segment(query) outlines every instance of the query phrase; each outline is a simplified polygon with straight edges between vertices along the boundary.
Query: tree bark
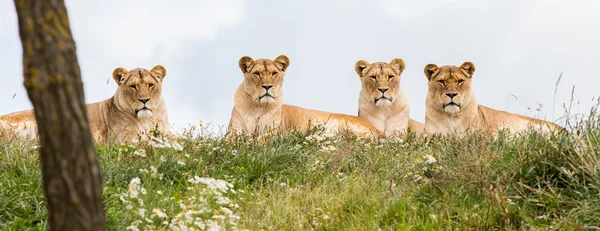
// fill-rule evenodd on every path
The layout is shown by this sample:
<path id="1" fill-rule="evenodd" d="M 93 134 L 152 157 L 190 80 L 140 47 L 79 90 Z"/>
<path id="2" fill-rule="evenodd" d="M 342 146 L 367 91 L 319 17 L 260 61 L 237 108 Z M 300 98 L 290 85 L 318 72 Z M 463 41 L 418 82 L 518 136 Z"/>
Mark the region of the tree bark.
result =
<path id="1" fill-rule="evenodd" d="M 40 143 L 40 158 L 43 174 L 43 179 L 48 211 L 48 223 L 50 230 L 105 230 L 105 217 L 101 194 L 102 189 L 98 161 L 89 128 L 79 65 L 77 60 L 75 43 L 72 36 L 64 0 L 15 0 L 19 26 L 19 31 L 23 49 L 24 84 L 34 108 Z"/>

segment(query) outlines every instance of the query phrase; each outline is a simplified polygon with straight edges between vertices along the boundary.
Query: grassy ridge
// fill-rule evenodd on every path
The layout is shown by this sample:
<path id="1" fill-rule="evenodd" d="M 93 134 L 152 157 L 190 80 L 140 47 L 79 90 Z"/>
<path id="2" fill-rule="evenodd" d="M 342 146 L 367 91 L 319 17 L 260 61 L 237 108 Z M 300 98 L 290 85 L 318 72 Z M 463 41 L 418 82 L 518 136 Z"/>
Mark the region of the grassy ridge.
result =
<path id="1" fill-rule="evenodd" d="M 206 134 L 204 127 L 193 128 L 178 145 L 157 140 L 132 146 L 113 145 L 98 146 L 104 186 L 103 194 L 110 230 L 176 229 L 180 227 L 244 229 L 255 230 L 399 230 L 568 229 L 600 229 L 600 128 L 596 119 L 588 119 L 569 135 L 544 136 L 533 132 L 517 138 L 502 135 L 495 140 L 474 133 L 465 138 L 437 137 L 430 139 L 415 137 L 384 141 L 367 141 L 348 136 L 332 136 L 318 131 L 273 137 L 266 146 L 244 138 L 229 142 Z M 0 144 L 0 230 L 45 229 L 45 205 L 36 150 L 32 142 L 4 139 Z M 225 182 L 231 183 L 232 189 Z"/>

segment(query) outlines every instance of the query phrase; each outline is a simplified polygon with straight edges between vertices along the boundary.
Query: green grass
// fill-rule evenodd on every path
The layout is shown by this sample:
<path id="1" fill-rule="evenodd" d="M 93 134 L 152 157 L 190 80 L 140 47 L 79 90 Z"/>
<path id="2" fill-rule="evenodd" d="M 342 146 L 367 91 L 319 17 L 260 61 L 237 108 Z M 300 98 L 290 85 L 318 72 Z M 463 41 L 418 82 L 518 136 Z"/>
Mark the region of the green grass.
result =
<path id="1" fill-rule="evenodd" d="M 465 138 L 447 137 L 420 138 L 411 137 L 390 141 L 365 141 L 349 136 L 325 136 L 316 131 L 285 136 L 276 135 L 265 145 L 242 138 L 235 141 L 227 141 L 206 135 L 202 128 L 186 132 L 188 138 L 180 141 L 183 150 L 153 147 L 145 143 L 133 146 L 110 145 L 97 147 L 102 168 L 103 194 L 109 230 L 120 230 L 137 223 L 139 229 L 167 229 L 175 216 L 187 212 L 192 219 L 206 225 L 213 221 L 230 229 L 269 230 L 511 230 L 549 229 L 570 230 L 600 229 L 600 129 L 597 119 L 589 119 L 570 134 L 546 136 L 531 132 L 519 138 L 502 136 L 494 140 L 475 133 Z M 37 152 L 32 142 L 4 139 L 0 144 L 0 230 L 40 230 L 46 227 L 46 211 Z M 195 176 L 224 180 L 232 184 L 235 191 L 215 191 L 203 183 L 195 184 L 187 180 Z M 147 192 L 131 199 L 127 194 L 130 180 L 140 177 L 141 185 Z M 159 218 L 153 211 L 156 207 L 167 214 L 168 218 Z M 232 210 L 235 215 L 227 215 L 221 207 Z M 144 149 L 146 157 L 134 155 Z M 145 209 L 145 221 L 140 214 L 140 208 Z M 332 145 L 336 150 L 321 150 Z"/>

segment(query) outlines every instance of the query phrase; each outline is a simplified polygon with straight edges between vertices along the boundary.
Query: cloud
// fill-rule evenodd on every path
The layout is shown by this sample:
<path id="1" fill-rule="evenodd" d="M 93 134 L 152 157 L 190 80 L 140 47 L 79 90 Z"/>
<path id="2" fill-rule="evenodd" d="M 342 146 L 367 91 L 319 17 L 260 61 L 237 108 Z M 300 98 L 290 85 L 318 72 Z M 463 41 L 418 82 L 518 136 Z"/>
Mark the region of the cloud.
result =
<path id="1" fill-rule="evenodd" d="M 182 43 L 188 41 L 203 41 L 215 39 L 219 32 L 240 22 L 244 17 L 246 5 L 245 0 L 193 1 L 177 1 L 177 5 L 173 2 L 160 0 L 138 1 L 127 1 L 113 0 L 97 2 L 90 2 L 71 0 L 67 2 L 70 11 L 72 28 L 75 32 L 77 42 L 84 47 L 94 48 L 95 55 L 100 56 L 106 55 L 114 59 L 129 60 L 145 60 L 153 56 L 158 49 L 167 49 L 167 55 L 178 54 L 174 52 L 168 52 Z"/>

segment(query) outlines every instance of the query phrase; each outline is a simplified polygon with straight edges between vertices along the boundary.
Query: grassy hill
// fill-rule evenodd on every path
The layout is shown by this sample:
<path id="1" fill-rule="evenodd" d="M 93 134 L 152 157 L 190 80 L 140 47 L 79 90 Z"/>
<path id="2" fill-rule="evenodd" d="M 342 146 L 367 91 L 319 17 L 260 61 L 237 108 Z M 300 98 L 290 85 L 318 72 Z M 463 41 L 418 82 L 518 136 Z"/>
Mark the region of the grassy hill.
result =
<path id="1" fill-rule="evenodd" d="M 141 141 L 136 145 L 118 145 L 98 146 L 103 180 L 103 195 L 109 230 L 156 230 L 193 228 L 239 230 L 422 230 L 600 229 L 600 129 L 597 116 L 591 116 L 574 128 L 571 135 L 544 136 L 531 131 L 518 139 L 502 135 L 494 140 L 479 134 L 472 134 L 466 138 L 438 137 L 427 139 L 412 136 L 386 141 L 368 141 L 345 135 L 329 135 L 317 130 L 285 136 L 275 135 L 266 145 L 244 138 L 231 142 L 210 135 L 204 126 L 191 128 L 177 144 L 159 140 Z M 0 140 L 0 230 L 45 229 L 46 210 L 36 146 L 30 141 Z"/>

